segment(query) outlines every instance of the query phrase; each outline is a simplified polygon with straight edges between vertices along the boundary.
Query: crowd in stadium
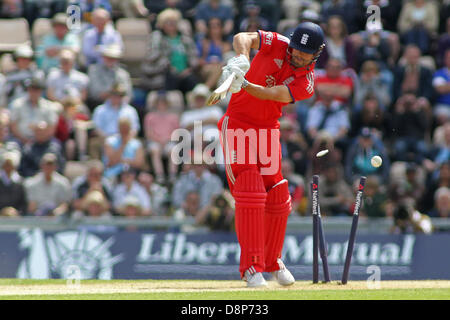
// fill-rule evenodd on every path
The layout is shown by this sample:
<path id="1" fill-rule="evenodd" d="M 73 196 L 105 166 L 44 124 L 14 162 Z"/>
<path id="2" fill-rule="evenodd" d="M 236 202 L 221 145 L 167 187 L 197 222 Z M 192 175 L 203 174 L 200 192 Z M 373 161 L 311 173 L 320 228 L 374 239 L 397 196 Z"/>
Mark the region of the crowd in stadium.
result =
<path id="1" fill-rule="evenodd" d="M 321 175 L 320 201 L 322 214 L 328 216 L 346 216 L 351 214 L 356 184 L 362 174 L 368 177 L 362 214 L 371 217 L 416 218 L 450 216 L 450 1 L 414 0 L 326 0 L 322 1 L 306 0 L 77 0 L 3 0 L 0 9 L 0 21 L 26 21 L 31 42 L 3 50 L 0 62 L 0 216 L 48 215 L 95 216 L 173 216 L 179 220 L 192 215 L 198 223 L 220 230 L 233 229 L 233 204 L 229 195 L 223 165 L 196 163 L 177 164 L 170 160 L 176 143 L 170 139 L 175 129 L 183 128 L 196 135 L 195 121 L 201 121 L 204 147 L 219 137 L 216 123 L 226 111 L 226 100 L 207 108 L 206 99 L 215 88 L 227 59 L 234 56 L 232 42 L 234 33 L 269 29 L 288 36 L 301 20 L 321 24 L 326 34 L 326 46 L 316 64 L 314 98 L 287 105 L 280 121 L 284 176 L 289 182 L 295 215 L 308 215 L 308 188 L 312 173 Z M 382 156 L 383 164 L 377 169 L 369 160 L 375 155 Z M 316 152 L 329 149 L 326 157 L 316 158 Z M 82 23 L 75 23 L 79 12 Z"/>

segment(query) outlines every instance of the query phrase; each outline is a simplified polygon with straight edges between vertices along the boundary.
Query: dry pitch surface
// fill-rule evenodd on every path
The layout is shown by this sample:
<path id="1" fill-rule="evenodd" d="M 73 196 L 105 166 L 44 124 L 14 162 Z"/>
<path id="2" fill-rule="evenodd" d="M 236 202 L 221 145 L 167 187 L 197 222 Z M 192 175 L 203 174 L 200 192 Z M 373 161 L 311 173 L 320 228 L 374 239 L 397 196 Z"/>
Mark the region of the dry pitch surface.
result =
<path id="1" fill-rule="evenodd" d="M 450 299 L 450 280 L 430 281 L 381 281 L 378 289 L 371 288 L 366 281 L 351 281 L 345 286 L 333 282 L 329 284 L 313 284 L 309 281 L 298 281 L 291 287 L 282 287 L 270 280 L 268 288 L 249 289 L 245 287 L 245 283 L 241 281 L 176 280 L 115 280 L 109 281 L 91 280 L 81 281 L 79 285 L 63 280 L 34 280 L 0 279 L 0 299 L 155 299 L 193 299 L 197 300 L 206 299 L 220 300 L 227 299 L 269 299 L 364 299 Z"/>

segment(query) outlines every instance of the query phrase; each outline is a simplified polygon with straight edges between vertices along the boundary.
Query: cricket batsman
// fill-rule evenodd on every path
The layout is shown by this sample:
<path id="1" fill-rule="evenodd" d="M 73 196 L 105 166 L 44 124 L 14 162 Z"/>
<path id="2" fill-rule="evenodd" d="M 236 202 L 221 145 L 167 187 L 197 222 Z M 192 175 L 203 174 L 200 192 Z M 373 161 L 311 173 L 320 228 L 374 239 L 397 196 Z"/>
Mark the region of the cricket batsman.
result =
<path id="1" fill-rule="evenodd" d="M 287 180 L 281 175 L 281 150 L 279 138 L 279 119 L 282 114 L 282 106 L 300 100 L 310 98 L 314 92 L 314 65 L 325 45 L 323 32 L 317 24 L 305 22 L 298 25 L 289 39 L 278 33 L 264 31 L 239 33 L 233 37 L 233 46 L 236 54 L 223 69 L 221 78 L 222 82 L 234 72 L 235 76 L 230 88 L 232 96 L 225 114 L 218 123 L 225 160 L 227 179 L 235 201 L 235 227 L 241 250 L 239 271 L 242 279 L 246 281 L 248 287 L 259 287 L 267 285 L 262 273 L 270 272 L 280 285 L 286 286 L 294 284 L 295 279 L 282 262 L 281 257 L 287 221 L 291 210 L 291 202 Z M 250 65 L 249 56 L 251 49 L 259 50 Z"/>

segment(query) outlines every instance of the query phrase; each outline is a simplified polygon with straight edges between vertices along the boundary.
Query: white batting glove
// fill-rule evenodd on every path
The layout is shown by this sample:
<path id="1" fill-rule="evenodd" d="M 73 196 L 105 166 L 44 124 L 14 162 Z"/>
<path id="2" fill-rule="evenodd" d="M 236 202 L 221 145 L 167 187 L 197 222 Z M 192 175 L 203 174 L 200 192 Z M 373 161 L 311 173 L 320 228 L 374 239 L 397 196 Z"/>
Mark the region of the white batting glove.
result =
<path id="1" fill-rule="evenodd" d="M 240 69 L 244 74 L 245 75 L 249 69 L 250 67 L 250 63 L 248 59 L 245 55 L 241 54 L 240 55 L 232 58 L 228 60 L 227 65 L 227 67 L 236 67 Z"/>
<path id="2" fill-rule="evenodd" d="M 240 69 L 236 67 L 231 67 L 231 72 L 233 72 L 235 73 L 235 77 L 230 87 L 229 92 L 234 93 L 232 94 L 239 92 L 241 89 L 242 85 L 244 81 L 244 72 Z"/>

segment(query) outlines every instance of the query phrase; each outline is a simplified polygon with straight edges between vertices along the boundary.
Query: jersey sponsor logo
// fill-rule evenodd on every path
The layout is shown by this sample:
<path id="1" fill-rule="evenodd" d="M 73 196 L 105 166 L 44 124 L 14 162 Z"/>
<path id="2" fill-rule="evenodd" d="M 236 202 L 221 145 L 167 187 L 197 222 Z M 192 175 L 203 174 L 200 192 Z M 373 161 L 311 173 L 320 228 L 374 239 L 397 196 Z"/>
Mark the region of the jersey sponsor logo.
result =
<path id="1" fill-rule="evenodd" d="M 269 33 L 271 32 L 267 33 L 266 34 L 264 39 L 264 43 L 267 45 L 272 45 L 273 38 L 273 36 L 274 38 L 273 33 Z"/>
<path id="2" fill-rule="evenodd" d="M 290 84 L 294 79 L 294 77 L 292 76 L 283 81 L 283 84 L 286 85 Z"/>
<path id="3" fill-rule="evenodd" d="M 275 76 L 274 78 L 272 75 L 266 75 L 266 87 L 270 87 L 268 88 L 275 86 L 276 82 Z"/>
<path id="4" fill-rule="evenodd" d="M 308 34 L 303 34 L 301 39 L 300 42 L 301 44 L 306 45 L 308 40 L 309 36 Z"/>
<path id="5" fill-rule="evenodd" d="M 283 60 L 281 59 L 274 59 L 274 61 L 277 65 L 279 69 L 281 69 L 283 64 Z"/>

